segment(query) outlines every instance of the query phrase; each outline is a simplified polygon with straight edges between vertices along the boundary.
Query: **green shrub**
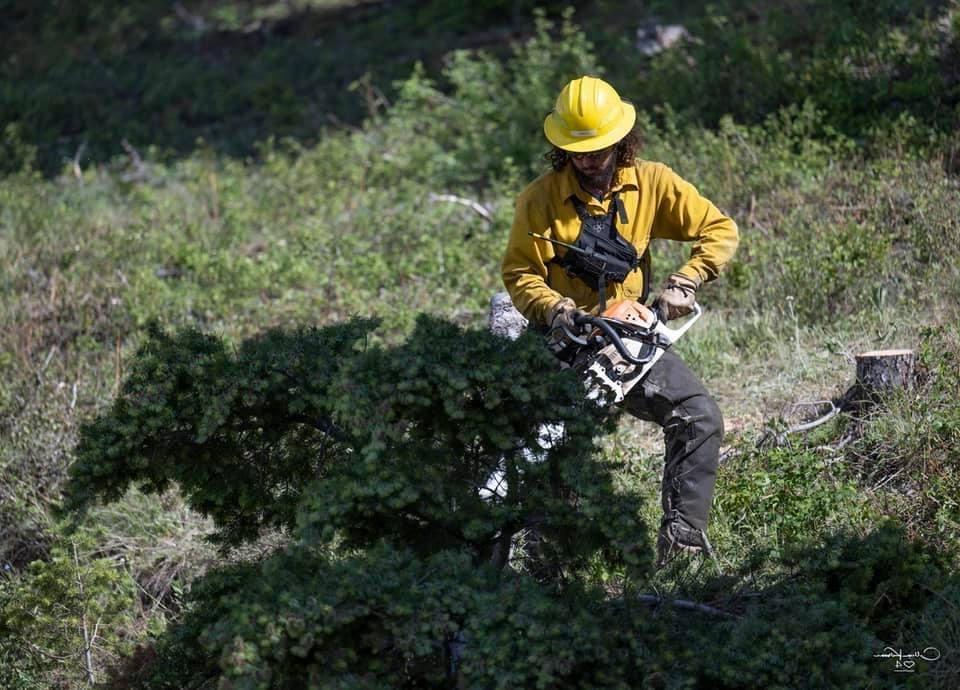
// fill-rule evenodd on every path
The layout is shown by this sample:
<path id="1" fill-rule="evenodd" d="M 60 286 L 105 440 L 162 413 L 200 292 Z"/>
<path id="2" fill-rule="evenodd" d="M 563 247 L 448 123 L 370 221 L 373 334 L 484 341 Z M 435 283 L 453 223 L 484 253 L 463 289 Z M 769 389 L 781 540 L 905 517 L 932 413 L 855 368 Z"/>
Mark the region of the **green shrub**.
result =
<path id="1" fill-rule="evenodd" d="M 76 462 L 72 465 L 68 507 L 86 506 L 99 497 L 117 501 L 131 484 L 153 493 L 161 493 L 175 480 L 194 508 L 216 519 L 223 539 L 233 543 L 256 537 L 262 526 L 288 527 L 293 524 L 295 507 L 306 484 L 324 472 L 325 464 L 342 459 L 347 447 L 336 433 L 326 406 L 332 382 L 345 357 L 374 325 L 371 321 L 360 321 L 344 326 L 291 334 L 273 332 L 245 343 L 234 358 L 223 341 L 190 329 L 172 337 L 155 328 L 138 353 L 137 362 L 111 412 L 83 427 Z"/>
<path id="2" fill-rule="evenodd" d="M 374 324 L 362 320 L 318 330 L 289 333 L 273 331 L 242 344 L 233 357 L 222 340 L 189 330 L 173 337 L 156 330 L 140 350 L 136 364 L 112 410 L 83 428 L 68 492 L 68 506 L 77 510 L 97 499 L 116 500 L 132 484 L 150 492 L 160 492 L 176 481 L 193 508 L 215 519 L 220 539 L 233 543 L 256 538 L 262 527 L 292 528 L 294 518 L 311 541 L 345 538 L 360 547 L 384 537 L 426 551 L 469 545 L 482 561 L 508 546 L 512 535 L 544 513 L 552 517 L 540 527 L 571 564 L 601 548 L 613 548 L 610 555 L 638 567 L 647 558 L 629 496 L 612 497 L 606 468 L 591 461 L 593 436 L 607 428 L 596 409 L 581 399 L 580 386 L 569 373 L 554 375 L 551 358 L 534 335 L 513 343 L 480 331 L 468 331 L 424 317 L 405 346 L 356 348 Z M 546 452 L 545 462 L 528 464 L 524 448 L 536 448 L 541 425 L 565 423 L 564 439 Z M 482 500 L 479 491 L 497 468 L 510 478 L 510 498 Z M 568 538 L 576 524 L 577 540 Z"/>
<path id="3" fill-rule="evenodd" d="M 698 628 L 689 643 L 700 651 L 690 654 L 689 662 L 698 687 L 744 688 L 864 687 L 872 680 L 881 681 L 883 676 L 870 666 L 871 655 L 879 648 L 878 641 L 864 624 L 841 603 L 832 599 L 817 600 L 810 591 L 777 596 L 769 595 L 770 600 L 750 608 L 742 621 Z M 811 666 L 808 662 L 811 657 L 823 657 L 824 662 Z"/>
<path id="4" fill-rule="evenodd" d="M 384 151 L 383 160 L 371 170 L 371 185 L 393 185 L 397 179 L 409 179 L 434 187 L 458 189 L 488 189 L 504 178 L 516 185 L 518 170 L 524 180 L 540 174 L 545 164 L 541 157 L 549 148 L 542 135 L 542 121 L 563 85 L 576 76 L 601 72 L 588 39 L 571 21 L 572 12 L 567 11 L 559 30 L 538 11 L 533 37 L 515 47 L 510 60 L 504 62 L 485 52 L 457 51 L 451 55 L 442 76 L 447 87 L 442 89 L 419 68 L 398 86 L 398 99 L 375 129 L 367 128 L 375 149 Z"/>
<path id="5" fill-rule="evenodd" d="M 740 121 L 757 122 L 786 106 L 811 101 L 825 112 L 829 127 L 859 137 L 892 124 L 905 111 L 918 120 L 912 142 L 923 145 L 930 133 L 948 134 L 955 128 L 958 91 L 949 67 L 952 47 L 950 32 L 944 30 L 955 11 L 949 3 L 893 0 L 868 4 L 814 0 L 760 7 L 753 3 L 732 0 L 702 5 L 698 3 L 651 3 L 650 13 L 683 24 L 695 38 L 647 60 L 641 69 L 618 55 L 602 55 L 613 65 L 619 63 L 626 90 L 647 110 L 668 104 L 686 119 L 713 127 L 727 114 Z"/>
<path id="6" fill-rule="evenodd" d="M 93 677 L 102 676 L 103 669 L 121 653 L 129 650 L 124 634 L 128 632 L 133 610 L 134 586 L 128 574 L 113 561 L 106 558 L 91 558 L 75 543 L 61 542 L 52 549 L 48 559 L 34 561 L 18 578 L 0 580 L 0 660 L 12 663 L 12 668 L 3 663 L 0 676 L 18 687 L 38 687 L 40 683 L 63 684 L 76 687 Z"/>
<path id="7" fill-rule="evenodd" d="M 373 324 L 362 320 L 314 331 L 271 332 L 241 344 L 232 356 L 222 340 L 190 330 L 171 336 L 156 330 L 145 344 L 114 408 L 83 428 L 68 492 L 70 508 L 83 508 L 95 499 L 116 500 L 131 483 L 153 493 L 176 481 L 192 506 L 215 519 L 222 541 L 253 540 L 264 526 L 288 527 L 297 519 L 294 544 L 263 565 L 263 572 L 239 583 L 231 573 L 232 591 L 218 611 L 235 611 L 240 618 L 199 612 L 205 626 L 189 624 L 220 657 L 220 672 L 257 688 L 320 677 L 316 666 L 275 666 L 276 657 L 342 658 L 344 674 L 366 668 L 369 679 L 418 678 L 427 683 L 444 673 L 435 645 L 452 632 L 450 601 L 475 599 L 490 589 L 512 590 L 496 573 L 508 560 L 513 535 L 532 528 L 540 534 L 539 555 L 552 582 L 542 594 L 532 579 L 523 587 L 537 617 L 567 621 L 569 616 L 543 612 L 541 606 L 555 606 L 546 591 L 571 588 L 600 560 L 606 569 L 642 573 L 649 564 L 650 553 L 636 495 L 613 491 L 609 467 L 594 459 L 594 437 L 610 429 L 602 410 L 583 399 L 580 385 L 569 371 L 560 373 L 535 334 L 513 342 L 423 317 L 404 345 L 357 347 Z M 329 568 L 330 583 L 357 580 L 339 568 L 357 568 L 373 578 L 356 593 L 331 591 L 330 606 L 305 602 L 313 622 L 298 633 L 318 640 L 317 647 L 282 635 L 275 653 L 239 639 L 257 639 L 268 624 L 252 602 L 264 599 L 263 611 L 276 610 L 272 597 L 293 606 L 293 591 L 313 592 L 317 570 Z M 437 581 L 459 587 L 433 603 L 415 601 L 370 621 L 365 633 L 337 613 L 325 643 L 318 628 L 331 606 L 366 611 L 373 600 L 396 601 L 398 591 L 410 589 L 407 575 L 391 583 L 382 576 L 408 568 L 413 579 L 455 568 Z M 381 667 L 372 667 L 365 647 L 379 636 L 412 635 L 402 631 L 435 604 L 440 628 L 421 629 Z M 553 643 L 544 642 L 540 653 L 558 665 L 556 672 L 534 671 L 545 679 L 585 673 L 588 666 L 552 658 Z M 531 461 L 543 424 L 565 423 L 563 435 Z M 484 498 L 480 491 L 496 469 L 508 479 L 508 492 Z M 508 655 L 491 666 L 471 666 L 482 677 L 503 672 Z M 476 616 L 465 628 L 479 651 L 484 648 Z M 460 580 L 481 565 L 490 572 L 468 586 Z M 601 654 L 593 623 L 582 630 Z M 377 551 L 383 539 L 405 554 Z M 378 559 L 399 557 L 406 565 L 380 563 Z M 482 634 L 500 637 L 504 632 L 495 626 Z M 517 679 L 534 673 L 525 664 Z M 357 560 L 346 559 L 350 548 L 357 549 Z M 565 637 L 559 626 L 550 635 Z"/>
<path id="8" fill-rule="evenodd" d="M 803 538 L 808 538 L 844 524 L 857 513 L 861 502 L 855 482 L 836 469 L 822 453 L 794 445 L 750 452 L 737 456 L 727 464 L 718 484 L 715 510 L 717 519 L 722 520 L 726 528 L 748 543 L 765 543 L 779 550 Z"/>
<path id="9" fill-rule="evenodd" d="M 196 625 L 206 654 L 218 659 L 222 681 L 239 688 L 449 687 L 453 666 L 469 687 L 610 687 L 606 681 L 623 678 L 621 668 L 604 669 L 603 663 L 626 663 L 623 639 L 611 640 L 603 631 L 605 614 L 599 593 L 568 592 L 559 598 L 540 588 L 531 579 L 495 573 L 489 566 L 478 568 L 467 553 L 447 552 L 424 559 L 380 545 L 368 551 L 330 561 L 305 549 L 287 552 L 238 578 L 233 573 L 213 574 L 203 586 L 202 608 L 184 626 Z M 150 687 L 180 687 L 198 680 L 197 675 L 177 674 L 159 669 Z M 451 659 L 450 643 L 459 635 L 463 659 Z M 207 598 L 222 582 L 218 600 Z M 202 654 L 192 653 L 189 661 L 202 663 Z M 218 616 L 211 624 L 208 611 L 215 610 Z"/>
<path id="10" fill-rule="evenodd" d="M 908 613 L 918 614 L 927 604 L 930 592 L 946 585 L 949 580 L 949 556 L 918 540 L 911 540 L 901 526 L 891 521 L 882 521 L 862 539 L 851 539 L 843 533 L 831 534 L 822 548 L 813 549 L 793 548 L 786 556 L 786 563 L 793 563 L 804 580 L 831 597 L 843 603 L 854 616 L 865 623 L 879 639 L 894 640 L 901 629 L 913 623 L 903 618 Z"/>
<path id="11" fill-rule="evenodd" d="M 922 640 L 922 651 L 932 648 L 939 654 L 939 658 L 934 662 L 929 663 L 919 662 L 914 687 L 925 687 L 937 690 L 947 690 L 956 686 L 960 680 L 960 661 L 957 650 L 960 649 L 960 589 L 954 584 L 941 590 L 933 591 L 927 605 L 922 614 L 902 636 L 904 649 L 913 648 L 915 640 Z M 931 649 L 927 656 L 934 657 L 935 653 Z"/>
<path id="12" fill-rule="evenodd" d="M 529 577 L 475 566 L 468 554 L 450 551 L 423 558 L 382 545 L 336 557 L 300 546 L 257 565 L 212 572 L 193 590 L 193 605 L 184 621 L 160 641 L 159 656 L 147 688 L 208 687 L 218 678 L 237 687 L 448 687 L 452 682 L 450 641 L 459 642 L 458 673 L 468 687 L 635 688 L 640 682 L 669 687 L 850 687 L 885 682 L 892 670 L 874 656 L 899 637 L 916 631 L 915 618 L 926 610 L 926 587 L 950 587 L 933 557 L 889 527 L 862 536 L 837 531 L 823 545 L 797 545 L 787 562 L 794 568 L 756 592 L 745 606 L 733 599 L 734 614 L 725 617 L 667 608 L 654 611 L 635 599 L 631 587 L 615 596 L 595 588 L 569 587 L 560 592 L 542 587 Z M 935 642 L 949 638 L 949 615 L 924 613 Z M 808 662 L 814 654 L 830 658 L 811 669 Z"/>

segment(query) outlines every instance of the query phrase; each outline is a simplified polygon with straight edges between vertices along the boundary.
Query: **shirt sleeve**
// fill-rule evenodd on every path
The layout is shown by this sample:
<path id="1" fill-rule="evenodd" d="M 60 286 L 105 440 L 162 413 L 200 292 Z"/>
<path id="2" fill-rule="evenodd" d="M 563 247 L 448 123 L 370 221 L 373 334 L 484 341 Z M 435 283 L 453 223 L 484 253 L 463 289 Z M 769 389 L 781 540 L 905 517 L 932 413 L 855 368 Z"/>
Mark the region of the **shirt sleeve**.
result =
<path id="1" fill-rule="evenodd" d="M 691 184 L 684 180 L 665 164 L 661 169 L 656 183 L 657 203 L 652 237 L 689 242 L 693 242 L 689 259 L 677 272 L 701 283 L 714 280 L 733 256 L 739 243 L 738 229 L 734 221 L 722 213 Z"/>
<path id="2" fill-rule="evenodd" d="M 503 282 L 516 307 L 528 320 L 545 325 L 550 308 L 563 297 L 547 284 L 547 263 L 554 255 L 552 244 L 527 235 L 531 231 L 549 236 L 550 225 L 546 217 L 547 203 L 522 192 L 516 203 L 514 219 L 502 265 L 502 276 Z"/>

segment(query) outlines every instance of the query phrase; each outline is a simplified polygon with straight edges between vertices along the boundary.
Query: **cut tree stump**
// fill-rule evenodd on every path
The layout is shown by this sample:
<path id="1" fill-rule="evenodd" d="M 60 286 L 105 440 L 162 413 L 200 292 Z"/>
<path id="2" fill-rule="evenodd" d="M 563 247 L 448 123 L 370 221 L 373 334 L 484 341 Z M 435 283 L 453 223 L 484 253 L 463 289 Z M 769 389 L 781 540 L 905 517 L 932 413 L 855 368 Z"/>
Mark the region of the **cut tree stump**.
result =
<path id="1" fill-rule="evenodd" d="M 856 380 L 843 395 L 828 401 L 794 405 L 803 406 L 830 404 L 830 411 L 815 419 L 798 424 L 781 431 L 771 427 L 763 432 L 756 444 L 758 448 L 783 446 L 789 434 L 809 431 L 823 425 L 842 412 L 851 415 L 854 423 L 849 425 L 838 445 L 838 449 L 861 435 L 860 420 L 863 413 L 892 392 L 912 387 L 916 378 L 915 367 L 916 355 L 912 349 L 891 349 L 865 352 L 856 356 Z M 725 460 L 730 457 L 729 452 L 720 459 Z"/>
<path id="2" fill-rule="evenodd" d="M 866 352 L 856 356 L 856 378 L 854 399 L 862 401 L 875 400 L 895 390 L 912 387 L 915 375 L 914 368 L 916 356 L 913 350 L 905 349 L 881 350 Z"/>

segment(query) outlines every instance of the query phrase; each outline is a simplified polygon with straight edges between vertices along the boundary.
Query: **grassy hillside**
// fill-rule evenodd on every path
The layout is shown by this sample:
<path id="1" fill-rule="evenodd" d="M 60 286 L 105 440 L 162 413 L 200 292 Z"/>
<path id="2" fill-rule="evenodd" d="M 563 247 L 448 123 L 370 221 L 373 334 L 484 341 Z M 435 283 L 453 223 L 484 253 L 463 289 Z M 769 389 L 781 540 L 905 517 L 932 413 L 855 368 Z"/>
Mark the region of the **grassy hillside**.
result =
<path id="1" fill-rule="evenodd" d="M 154 0 L 126 3 L 105 0 L 66 7 L 60 3 L 5 0 L 3 7 L 8 57 L 1 66 L 0 122 L 17 124 L 21 138 L 38 149 L 40 168 L 53 174 L 71 161 L 100 163 L 124 152 L 124 141 L 137 148 L 154 148 L 154 155 L 168 159 L 192 151 L 201 139 L 220 154 L 245 157 L 270 137 L 290 137 L 314 146 L 327 130 L 360 123 L 370 111 L 384 108 L 396 93 L 392 81 L 405 78 L 416 61 L 424 61 L 438 71 L 445 55 L 455 48 L 493 45 L 500 50 L 512 39 L 528 34 L 533 1 L 484 0 L 459 11 L 447 3 L 404 0 L 301 0 L 171 3 Z M 2 164 L 8 171 L 16 160 L 8 158 Z"/>
<path id="2" fill-rule="evenodd" d="M 256 584 L 282 572 L 323 572 L 332 581 L 376 569 L 396 570 L 394 584 L 362 581 L 350 596 L 394 599 L 432 571 L 467 581 L 461 561 L 443 554 L 427 564 L 381 546 L 325 559 L 325 550 L 286 523 L 223 553 L 204 539 L 222 528 L 188 491 L 142 482 L 79 517 L 59 511 L 81 424 L 108 414 L 157 331 L 193 328 L 223 341 L 224 352 L 246 352 L 266 330 L 341 325 L 358 316 L 382 319 L 365 344 L 386 356 L 414 346 L 419 313 L 482 331 L 517 191 L 545 167 L 541 120 L 565 80 L 584 72 L 605 74 L 639 106 L 645 158 L 666 162 L 739 222 L 742 248 L 727 274 L 701 292 L 706 316 L 677 347 L 722 404 L 728 430 L 711 531 L 724 572 L 632 569 L 598 552 L 576 575 L 587 605 L 557 600 L 530 580 L 502 592 L 478 574 L 470 592 L 446 589 L 419 602 L 441 618 L 447 598 L 511 597 L 528 621 L 577 620 L 564 643 L 617 671 L 642 658 L 649 687 L 956 686 L 960 448 L 960 7 L 956 2 L 792 3 L 580 3 L 562 15 L 534 11 L 535 3 L 487 0 L 453 11 L 447 3 L 286 1 L 83 4 L 0 2 L 5 49 L 0 88 L 0 674 L 3 687 L 81 687 L 94 681 L 122 687 L 176 687 L 182 678 L 163 676 L 165 659 L 195 649 L 184 672 L 213 688 L 219 675 L 262 688 L 269 656 L 229 656 L 230 639 L 268 637 L 238 603 L 244 592 L 272 612 L 287 604 Z M 597 461 L 614 491 L 638 500 L 636 547 L 647 552 L 659 518 L 660 430 L 622 418 L 618 433 L 600 437 Z M 916 388 L 860 414 L 843 414 L 809 434 L 785 433 L 851 385 L 854 353 L 885 347 L 918 348 L 923 376 Z M 721 625 L 678 612 L 636 619 L 608 606 L 624 592 L 654 592 L 710 603 L 738 617 Z M 683 23 L 693 38 L 650 59 L 634 49 L 636 28 L 652 20 Z M 903 677 L 872 657 L 886 646 L 938 646 L 944 658 Z M 538 647 L 545 687 L 616 686 L 616 678 L 583 676 Z M 657 281 L 683 262 L 685 249 L 663 245 L 653 251 Z M 814 684 L 805 657 L 831 650 L 836 663 Z M 606 645 L 590 637 L 597 628 L 636 633 Z M 83 629 L 100 621 L 102 631 L 87 660 Z M 485 618 L 476 639 L 493 641 L 505 628 Z M 479 203 L 488 214 L 439 198 L 445 193 Z M 467 666 L 481 687 L 494 687 L 486 670 Z M 271 636 L 272 653 L 297 655 Z M 809 644 L 783 661 L 793 640 Z M 411 659 L 421 639 L 409 632 Z"/>

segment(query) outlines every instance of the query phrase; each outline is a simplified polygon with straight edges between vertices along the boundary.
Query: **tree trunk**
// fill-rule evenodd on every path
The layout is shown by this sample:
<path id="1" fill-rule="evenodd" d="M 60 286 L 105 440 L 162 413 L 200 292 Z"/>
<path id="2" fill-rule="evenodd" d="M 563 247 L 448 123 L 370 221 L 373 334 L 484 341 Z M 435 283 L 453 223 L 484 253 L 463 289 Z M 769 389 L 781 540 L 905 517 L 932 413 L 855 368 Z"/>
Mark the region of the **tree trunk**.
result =
<path id="1" fill-rule="evenodd" d="M 865 391 L 873 393 L 882 393 L 912 385 L 914 373 L 915 354 L 913 350 L 901 349 L 891 350 L 870 351 L 856 356 L 856 383 Z"/>
<path id="2" fill-rule="evenodd" d="M 911 387 L 914 379 L 915 352 L 911 350 L 899 349 L 866 352 L 856 356 L 856 379 L 854 400 L 863 401 L 873 401 L 895 390 Z"/>

